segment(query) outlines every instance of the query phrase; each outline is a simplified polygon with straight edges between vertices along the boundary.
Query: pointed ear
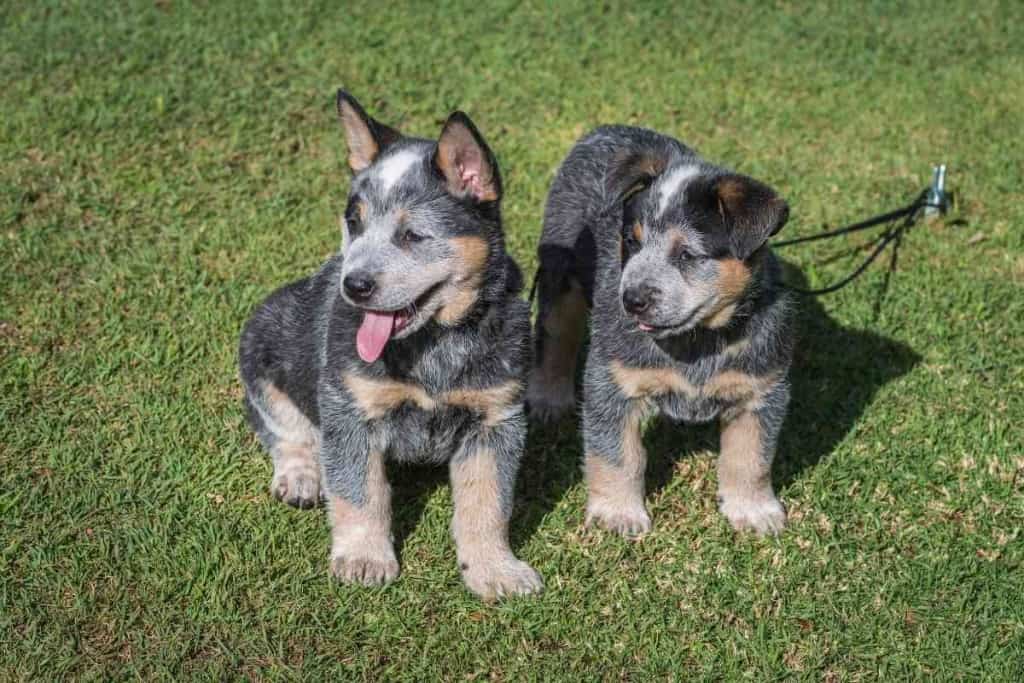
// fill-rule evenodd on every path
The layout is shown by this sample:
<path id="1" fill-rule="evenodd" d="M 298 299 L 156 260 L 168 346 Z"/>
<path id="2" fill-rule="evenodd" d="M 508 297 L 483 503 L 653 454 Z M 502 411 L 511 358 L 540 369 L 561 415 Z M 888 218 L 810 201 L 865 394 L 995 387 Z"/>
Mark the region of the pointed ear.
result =
<path id="1" fill-rule="evenodd" d="M 456 197 L 471 197 L 479 202 L 491 202 L 500 199 L 502 192 L 500 176 L 495 158 L 469 117 L 461 111 L 457 111 L 449 116 L 441 132 L 434 159 L 434 164 L 446 179 L 449 192 Z"/>
<path id="2" fill-rule="evenodd" d="M 348 150 L 348 164 L 353 173 L 358 173 L 370 165 L 385 148 L 397 141 L 402 137 L 398 131 L 377 121 L 369 116 L 355 98 L 344 90 L 339 90 L 336 99 L 338 115 L 344 129 Z"/>
<path id="3" fill-rule="evenodd" d="M 742 260 L 746 259 L 765 243 L 770 237 L 780 231 L 789 217 L 789 208 L 786 202 L 767 185 L 746 176 L 731 174 L 715 179 L 712 190 L 715 205 L 724 222 L 734 256 Z"/>

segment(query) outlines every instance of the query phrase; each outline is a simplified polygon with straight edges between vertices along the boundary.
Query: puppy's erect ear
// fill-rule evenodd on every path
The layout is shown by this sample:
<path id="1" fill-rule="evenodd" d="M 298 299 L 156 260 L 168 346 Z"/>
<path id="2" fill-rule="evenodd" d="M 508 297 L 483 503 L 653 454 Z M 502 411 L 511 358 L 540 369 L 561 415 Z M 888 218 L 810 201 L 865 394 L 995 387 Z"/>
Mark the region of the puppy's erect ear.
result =
<path id="1" fill-rule="evenodd" d="M 356 99 L 344 90 L 339 90 L 337 94 L 337 111 L 344 129 L 348 150 L 348 164 L 353 173 L 358 173 L 370 165 L 385 148 L 397 141 L 402 137 L 398 131 L 375 120 L 368 115 Z"/>
<path id="2" fill-rule="evenodd" d="M 479 202 L 492 202 L 500 199 L 502 192 L 500 176 L 495 158 L 469 117 L 461 111 L 457 111 L 449 116 L 440 135 L 433 163 L 446 179 L 449 192 L 459 198 L 470 197 Z"/>
<path id="3" fill-rule="evenodd" d="M 765 184 L 743 175 L 729 174 L 715 179 L 712 188 L 714 206 L 723 219 L 735 258 L 745 260 L 766 242 L 768 238 L 780 231 L 788 219 L 789 209 L 787 203 Z"/>

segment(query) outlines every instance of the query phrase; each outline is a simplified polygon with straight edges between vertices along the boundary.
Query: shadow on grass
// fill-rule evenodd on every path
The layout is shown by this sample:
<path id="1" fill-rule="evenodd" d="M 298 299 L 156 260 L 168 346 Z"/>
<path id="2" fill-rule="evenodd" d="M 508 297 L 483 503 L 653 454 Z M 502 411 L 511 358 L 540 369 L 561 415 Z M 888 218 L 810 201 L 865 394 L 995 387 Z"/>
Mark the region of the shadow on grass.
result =
<path id="1" fill-rule="evenodd" d="M 838 443 L 849 433 L 881 387 L 910 371 L 921 359 L 909 346 L 870 331 L 844 328 L 830 318 L 818 298 L 802 296 L 796 300 L 798 341 L 790 374 L 792 397 L 773 469 L 775 490 L 781 491 L 832 452 Z M 531 429 L 517 491 L 517 511 L 512 523 L 513 546 L 519 545 L 531 536 L 543 519 L 581 477 L 580 468 L 582 445 L 575 416 L 564 420 L 558 425 Z M 647 494 L 656 493 L 670 481 L 676 460 L 705 450 L 718 451 L 718 424 L 680 425 L 659 417 L 645 430 L 644 441 L 648 453 Z M 806 288 L 806 279 L 796 267 L 784 262 L 786 282 Z"/>

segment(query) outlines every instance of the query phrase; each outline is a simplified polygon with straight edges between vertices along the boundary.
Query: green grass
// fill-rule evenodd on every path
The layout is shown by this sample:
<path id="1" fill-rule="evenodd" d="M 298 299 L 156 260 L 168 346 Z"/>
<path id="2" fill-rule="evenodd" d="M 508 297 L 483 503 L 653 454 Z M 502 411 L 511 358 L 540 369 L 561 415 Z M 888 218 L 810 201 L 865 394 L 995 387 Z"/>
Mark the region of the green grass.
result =
<path id="1" fill-rule="evenodd" d="M 1024 673 L 1024 237 L 1024 5 L 1017 2 L 746 3 L 737 1 L 621 6 L 580 2 L 371 4 L 226 2 L 195 8 L 184 3 L 4 3 L 0 8 L 0 264 L 0 679 L 200 677 L 483 678 L 931 679 L 1020 680 Z M 546 579 L 546 592 L 536 600 L 484 606 L 460 586 L 448 531 L 451 497 L 441 468 L 395 472 L 397 526 L 403 574 L 393 586 L 374 590 L 341 586 L 328 577 L 326 519 L 274 503 L 266 493 L 271 468 L 244 424 L 235 364 L 236 334 L 251 308 L 276 286 L 310 272 L 335 248 L 348 175 L 331 97 L 344 84 L 375 114 L 411 133 L 433 136 L 450 109 L 467 110 L 495 148 L 506 178 L 505 216 L 511 249 L 531 272 L 546 188 L 573 139 L 600 122 L 633 122 L 673 133 L 709 157 L 771 182 L 790 200 L 794 216 L 783 235 L 807 234 L 900 205 L 926 185 L 932 162 L 947 161 L 958 202 L 952 218 L 912 229 L 887 285 L 882 263 L 847 290 L 804 306 L 792 407 L 775 476 L 792 524 L 779 539 L 737 538 L 715 511 L 714 434 L 706 429 L 649 428 L 652 535 L 634 544 L 583 528 L 578 436 L 572 424 L 530 435 L 512 529 L 514 546 Z M 785 251 L 812 285 L 828 284 L 849 269 L 833 242 Z"/>

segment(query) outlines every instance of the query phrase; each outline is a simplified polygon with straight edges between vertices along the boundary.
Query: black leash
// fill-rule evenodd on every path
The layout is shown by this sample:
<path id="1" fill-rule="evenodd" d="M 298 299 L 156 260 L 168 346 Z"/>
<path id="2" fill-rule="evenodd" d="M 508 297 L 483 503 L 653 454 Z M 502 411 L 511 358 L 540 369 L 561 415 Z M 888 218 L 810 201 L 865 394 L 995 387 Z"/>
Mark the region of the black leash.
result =
<path id="1" fill-rule="evenodd" d="M 865 272 L 890 243 L 900 238 L 904 232 L 916 222 L 919 212 L 930 207 L 943 209 L 944 204 L 937 204 L 927 201 L 929 192 L 925 190 L 915 202 L 901 209 L 891 212 L 839 229 L 815 235 L 787 240 L 772 244 L 772 248 L 780 248 L 791 245 L 812 241 L 832 238 L 892 222 L 904 218 L 900 224 L 881 233 L 876 240 L 877 244 L 868 257 L 850 274 L 838 282 L 820 289 L 805 289 L 789 284 L 784 285 L 790 290 L 801 294 L 815 296 L 831 293 L 843 288 Z"/>
<path id="2" fill-rule="evenodd" d="M 935 168 L 932 185 L 921 193 L 912 203 L 902 208 L 837 229 L 813 235 L 775 242 L 770 246 L 777 248 L 813 241 L 828 239 L 868 229 L 879 225 L 890 224 L 902 218 L 899 224 L 884 231 L 874 239 L 876 246 L 867 258 L 850 274 L 838 282 L 820 289 L 806 289 L 783 283 L 785 287 L 792 291 L 805 295 L 816 296 L 835 292 L 849 284 L 863 273 L 892 242 L 898 243 L 903 234 L 916 222 L 920 212 L 945 213 L 950 202 L 945 190 L 945 165 Z"/>

